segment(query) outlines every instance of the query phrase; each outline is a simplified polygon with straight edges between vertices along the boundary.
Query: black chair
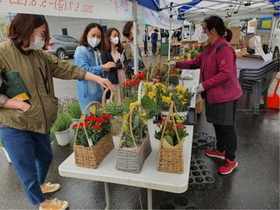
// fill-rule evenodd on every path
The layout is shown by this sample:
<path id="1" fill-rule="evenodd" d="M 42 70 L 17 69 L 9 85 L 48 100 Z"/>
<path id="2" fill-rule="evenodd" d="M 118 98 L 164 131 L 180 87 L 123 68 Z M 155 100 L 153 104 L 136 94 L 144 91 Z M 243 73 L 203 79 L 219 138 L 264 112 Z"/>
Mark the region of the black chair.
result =
<path id="1" fill-rule="evenodd" d="M 267 105 L 267 100 L 268 90 L 275 76 L 279 70 L 278 66 L 279 60 L 279 58 L 276 58 L 264 66 L 258 69 L 242 69 L 240 70 L 239 79 L 240 84 L 242 88 L 242 90 L 247 92 L 246 99 L 246 106 L 249 106 L 251 95 L 252 93 L 253 97 L 253 106 L 254 114 L 259 114 L 261 96 L 263 96 L 264 104 L 264 108 L 266 111 Z"/>

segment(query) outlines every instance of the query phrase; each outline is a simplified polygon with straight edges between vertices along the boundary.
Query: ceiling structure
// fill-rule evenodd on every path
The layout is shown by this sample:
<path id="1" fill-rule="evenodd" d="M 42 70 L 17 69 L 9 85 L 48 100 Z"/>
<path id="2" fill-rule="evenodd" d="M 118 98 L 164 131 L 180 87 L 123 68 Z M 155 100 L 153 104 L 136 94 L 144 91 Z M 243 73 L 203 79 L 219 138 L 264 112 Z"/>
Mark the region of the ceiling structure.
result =
<path id="1" fill-rule="evenodd" d="M 167 10 L 172 13 L 173 16 L 182 17 L 186 20 L 202 20 L 206 17 L 214 14 L 219 16 L 224 19 L 243 19 L 247 18 L 270 17 L 275 15 L 279 16 L 280 6 L 280 0 L 161 0 L 159 6 L 161 11 Z"/>

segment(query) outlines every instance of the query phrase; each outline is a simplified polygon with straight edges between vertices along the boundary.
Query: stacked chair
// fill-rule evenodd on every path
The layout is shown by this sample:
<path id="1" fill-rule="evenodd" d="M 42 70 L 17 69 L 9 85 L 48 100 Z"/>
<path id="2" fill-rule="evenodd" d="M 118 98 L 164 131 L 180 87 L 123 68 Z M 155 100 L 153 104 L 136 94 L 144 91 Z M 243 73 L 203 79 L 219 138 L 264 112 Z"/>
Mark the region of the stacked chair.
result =
<path id="1" fill-rule="evenodd" d="M 276 58 L 274 59 L 264 66 L 258 69 L 241 69 L 240 72 L 239 77 L 239 81 L 243 91 L 247 92 L 246 99 L 246 106 L 248 107 L 250 102 L 251 94 L 253 95 L 253 109 L 255 115 L 259 114 L 260 104 L 261 97 L 263 97 L 264 103 L 264 109 L 266 110 L 267 106 L 267 102 L 268 90 L 275 76 L 279 70 L 279 65 L 280 59 Z"/>

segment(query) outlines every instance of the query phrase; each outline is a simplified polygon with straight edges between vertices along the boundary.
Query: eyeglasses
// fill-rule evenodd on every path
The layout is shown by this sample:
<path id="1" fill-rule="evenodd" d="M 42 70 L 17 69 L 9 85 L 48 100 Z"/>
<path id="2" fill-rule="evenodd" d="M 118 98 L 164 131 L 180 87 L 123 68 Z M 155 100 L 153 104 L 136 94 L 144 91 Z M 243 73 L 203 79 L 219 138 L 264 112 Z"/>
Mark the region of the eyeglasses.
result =
<path id="1" fill-rule="evenodd" d="M 37 33 L 37 35 L 35 31 L 33 34 L 35 36 L 37 36 L 41 38 L 41 41 L 44 41 L 46 38 L 44 33 Z"/>

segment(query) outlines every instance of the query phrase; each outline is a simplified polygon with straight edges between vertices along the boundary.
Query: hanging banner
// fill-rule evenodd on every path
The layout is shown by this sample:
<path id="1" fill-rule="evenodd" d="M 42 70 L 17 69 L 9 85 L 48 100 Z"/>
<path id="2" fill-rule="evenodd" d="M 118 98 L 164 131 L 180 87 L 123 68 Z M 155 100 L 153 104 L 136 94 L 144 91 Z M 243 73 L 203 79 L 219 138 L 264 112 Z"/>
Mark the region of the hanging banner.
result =
<path id="1" fill-rule="evenodd" d="M 58 0 L 0 0 L 0 12 L 23 13 L 36 14 L 40 14 L 54 16 L 62 16 L 82 18 L 105 19 L 115 20 L 128 21 L 132 20 L 132 5 L 130 1 L 126 0 Z M 138 10 L 137 14 L 138 21 L 144 23 L 155 26 L 159 28 L 169 29 L 170 21 L 168 13 L 154 11 L 140 5 L 138 5 Z M 177 20 L 172 20 L 172 29 L 179 28 L 182 24 L 182 22 Z"/>

